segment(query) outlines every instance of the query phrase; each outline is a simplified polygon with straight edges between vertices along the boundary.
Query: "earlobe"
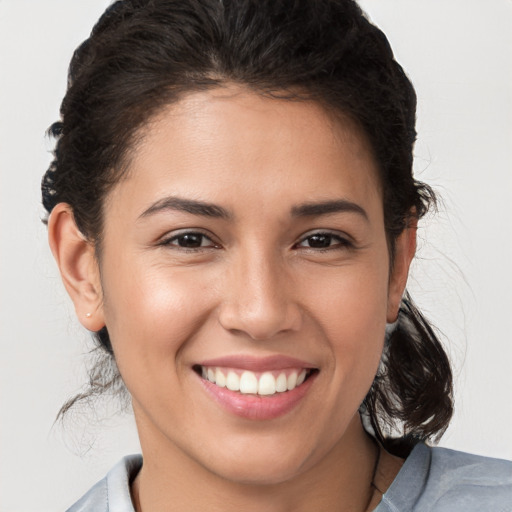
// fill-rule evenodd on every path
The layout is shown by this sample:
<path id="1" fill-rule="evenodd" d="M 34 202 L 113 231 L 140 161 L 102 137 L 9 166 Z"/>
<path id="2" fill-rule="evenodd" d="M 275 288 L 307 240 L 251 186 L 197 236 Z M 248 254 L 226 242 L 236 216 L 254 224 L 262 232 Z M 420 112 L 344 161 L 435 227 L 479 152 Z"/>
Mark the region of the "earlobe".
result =
<path id="1" fill-rule="evenodd" d="M 59 203 L 52 211 L 48 221 L 48 234 L 49 244 L 60 271 L 64 285 L 73 302 L 77 316 L 84 327 L 91 331 L 98 331 L 105 325 L 104 320 L 102 302 L 102 292 L 98 265 L 93 244 L 86 240 L 76 225 L 71 207 L 64 203 Z"/>
<path id="2" fill-rule="evenodd" d="M 395 241 L 394 259 L 389 282 L 388 297 L 387 322 L 392 323 L 397 320 L 400 303 L 406 287 L 409 269 L 416 250 L 417 216 L 411 216 L 407 226 Z"/>

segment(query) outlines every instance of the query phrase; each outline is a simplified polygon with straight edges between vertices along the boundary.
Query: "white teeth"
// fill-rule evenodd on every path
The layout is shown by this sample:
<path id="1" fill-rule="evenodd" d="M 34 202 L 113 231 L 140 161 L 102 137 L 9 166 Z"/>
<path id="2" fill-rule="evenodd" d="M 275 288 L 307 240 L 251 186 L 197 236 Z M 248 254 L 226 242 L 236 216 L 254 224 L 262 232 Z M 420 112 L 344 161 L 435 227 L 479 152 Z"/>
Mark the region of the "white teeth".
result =
<path id="1" fill-rule="evenodd" d="M 254 394 L 258 392 L 258 380 L 253 372 L 248 371 L 244 371 L 240 379 L 240 392 L 244 394 Z"/>
<path id="2" fill-rule="evenodd" d="M 217 368 L 215 372 L 215 382 L 217 386 L 221 387 L 225 387 L 226 385 L 226 378 L 221 370 Z"/>
<path id="3" fill-rule="evenodd" d="M 281 373 L 276 380 L 276 383 L 275 388 L 277 392 L 282 392 L 287 391 L 287 380 L 286 375 L 285 373 Z"/>
<path id="4" fill-rule="evenodd" d="M 296 385 L 299 386 L 304 382 L 306 375 L 306 371 L 304 370 L 302 370 L 298 376 L 297 379 Z"/>
<path id="5" fill-rule="evenodd" d="M 276 393 L 276 380 L 272 374 L 267 372 L 262 375 L 259 380 L 258 389 L 258 394 L 263 395 L 272 395 Z"/>
<path id="6" fill-rule="evenodd" d="M 225 387 L 232 391 L 238 391 L 243 394 L 273 395 L 276 393 L 280 393 L 293 390 L 304 382 L 309 370 L 303 369 L 299 372 L 294 370 L 287 376 L 285 372 L 281 372 L 276 378 L 272 372 L 264 372 L 258 377 L 254 372 L 248 371 L 243 371 L 240 377 L 235 370 L 224 370 L 220 368 L 209 368 L 201 367 L 201 373 L 202 377 L 222 388 Z"/>
<path id="7" fill-rule="evenodd" d="M 239 391 L 240 389 L 240 379 L 236 373 L 232 371 L 229 371 L 227 377 L 226 382 L 226 386 L 229 390 L 234 391 Z"/>
<path id="8" fill-rule="evenodd" d="M 293 372 L 288 376 L 287 381 L 287 390 L 291 390 L 295 388 L 297 384 L 297 373 L 295 372 Z"/>

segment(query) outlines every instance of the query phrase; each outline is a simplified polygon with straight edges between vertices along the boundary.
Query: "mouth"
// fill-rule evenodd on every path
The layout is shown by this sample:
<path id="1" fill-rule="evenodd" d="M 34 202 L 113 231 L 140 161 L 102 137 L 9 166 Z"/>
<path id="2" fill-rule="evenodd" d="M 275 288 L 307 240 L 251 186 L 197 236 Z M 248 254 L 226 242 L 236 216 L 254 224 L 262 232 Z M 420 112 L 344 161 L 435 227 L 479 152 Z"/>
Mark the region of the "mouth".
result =
<path id="1" fill-rule="evenodd" d="M 301 386 L 311 377 L 319 371 L 314 368 L 307 368 L 299 367 L 279 369 L 275 369 L 263 371 L 255 371 L 240 368 L 200 365 L 196 365 L 192 368 L 201 378 L 209 382 L 219 388 L 225 388 L 230 391 L 244 395 L 271 396 L 290 392 Z"/>
<path id="2" fill-rule="evenodd" d="M 192 367 L 206 394 L 225 411 L 245 420 L 268 421 L 287 415 L 304 403 L 309 403 L 308 397 L 320 370 L 308 362 L 283 355 L 275 355 L 264 357 L 257 357 L 242 354 L 230 355 L 199 362 Z"/>

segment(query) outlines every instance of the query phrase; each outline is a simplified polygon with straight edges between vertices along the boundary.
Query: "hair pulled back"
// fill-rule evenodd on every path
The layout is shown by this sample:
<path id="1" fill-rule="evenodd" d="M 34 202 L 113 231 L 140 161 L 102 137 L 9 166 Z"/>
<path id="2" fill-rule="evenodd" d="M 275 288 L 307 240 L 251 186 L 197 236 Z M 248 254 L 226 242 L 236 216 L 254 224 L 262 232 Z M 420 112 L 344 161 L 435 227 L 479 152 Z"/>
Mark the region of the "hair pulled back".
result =
<path id="1" fill-rule="evenodd" d="M 237 83 L 265 96 L 318 101 L 330 112 L 349 117 L 362 127 L 371 145 L 378 165 L 383 192 L 385 225 L 392 257 L 395 239 L 405 228 L 411 216 L 421 218 L 436 198 L 428 186 L 415 180 L 412 175 L 416 98 L 413 87 L 394 57 L 385 35 L 368 21 L 357 4 L 349 0 L 122 0 L 112 4 L 98 21 L 90 36 L 74 53 L 69 70 L 67 92 L 61 106 L 61 119 L 50 127 L 49 132 L 56 140 L 54 158 L 42 181 L 43 205 L 49 213 L 60 201 L 71 205 L 77 226 L 87 239 L 95 244 L 97 255 L 101 259 L 102 218 L 104 201 L 111 188 L 122 178 L 143 126 L 164 106 L 177 102 L 187 93 Z M 380 440 L 384 441 L 393 431 L 413 439 L 427 440 L 442 435 L 452 414 L 452 377 L 447 357 L 432 329 L 407 295 L 403 301 L 395 328 L 386 342 L 380 370 L 365 400 L 362 410 Z M 64 406 L 65 411 L 78 400 L 104 390 L 117 389 L 121 380 L 118 372 L 109 370 L 106 380 L 101 364 L 93 370 L 89 391 L 73 399 Z M 107 351 L 110 363 L 115 364 L 107 328 L 96 333 L 98 346 Z"/>

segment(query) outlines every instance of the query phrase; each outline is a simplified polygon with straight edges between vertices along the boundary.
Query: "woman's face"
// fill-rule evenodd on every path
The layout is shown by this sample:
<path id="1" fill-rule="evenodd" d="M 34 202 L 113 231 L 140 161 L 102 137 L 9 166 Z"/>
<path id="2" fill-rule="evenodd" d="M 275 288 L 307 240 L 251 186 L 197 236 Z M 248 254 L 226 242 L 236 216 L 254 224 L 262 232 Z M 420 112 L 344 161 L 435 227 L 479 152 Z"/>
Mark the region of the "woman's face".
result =
<path id="1" fill-rule="evenodd" d="M 117 184 L 106 201 L 103 248 L 100 266 L 103 301 L 100 311 L 108 328 L 120 371 L 131 394 L 144 454 L 168 455 L 235 481 L 281 482 L 320 463 L 342 447 L 353 425 L 358 422 L 358 409 L 374 378 L 382 351 L 386 320 L 394 317 L 403 285 L 403 272 L 391 275 L 377 168 L 365 139 L 351 122 L 333 121 L 318 104 L 265 98 L 235 87 L 191 94 L 159 115 L 146 129 L 131 161 L 127 177 Z"/>

